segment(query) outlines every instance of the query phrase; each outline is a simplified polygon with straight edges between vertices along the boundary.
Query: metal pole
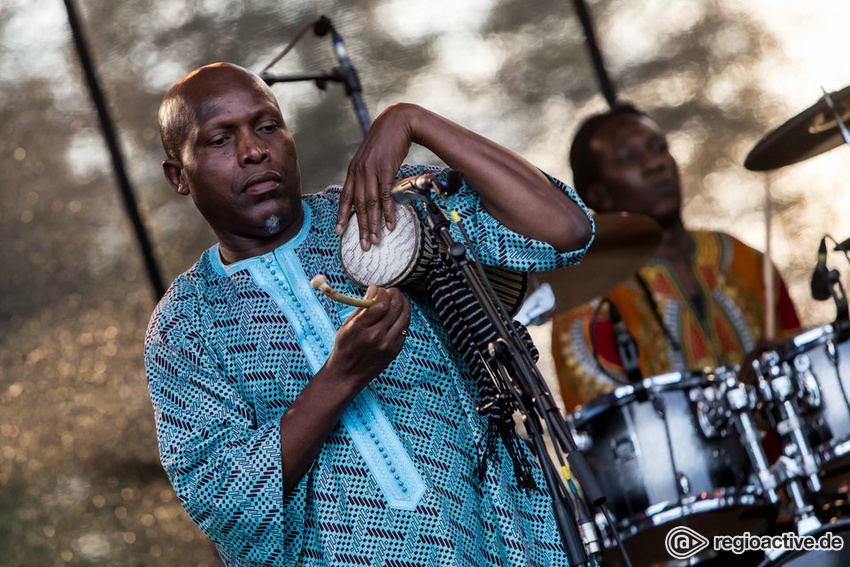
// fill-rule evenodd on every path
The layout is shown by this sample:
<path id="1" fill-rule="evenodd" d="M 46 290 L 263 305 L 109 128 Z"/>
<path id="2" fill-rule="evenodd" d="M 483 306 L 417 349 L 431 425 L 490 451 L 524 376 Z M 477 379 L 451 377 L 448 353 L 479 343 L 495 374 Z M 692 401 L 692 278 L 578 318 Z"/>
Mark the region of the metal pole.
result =
<path id="1" fill-rule="evenodd" d="M 767 174 L 765 178 L 765 200 L 764 207 L 765 229 L 765 252 L 763 258 L 763 278 L 765 286 L 765 326 L 763 338 L 768 341 L 774 340 L 776 335 L 776 282 L 774 276 L 772 257 L 772 206 L 771 183 L 771 175 Z"/>
<path id="2" fill-rule="evenodd" d="M 617 96 L 616 89 L 605 68 L 603 57 L 597 42 L 593 24 L 588 8 L 584 0 L 573 0 L 577 14 L 582 26 L 585 35 L 586 43 L 590 52 L 592 62 L 601 91 L 610 107 L 615 107 L 617 100 Z"/>
<path id="3" fill-rule="evenodd" d="M 98 81 L 92 60 L 85 39 L 82 27 L 72 0 L 64 0 L 68 14 L 68 18 L 77 52 L 93 102 L 95 106 L 104 138 L 110 153 L 116 178 L 126 212 L 130 220 L 139 243 L 150 282 L 156 301 L 164 295 L 165 287 L 145 228 L 139 213 L 132 187 L 128 177 L 112 120 L 109 115 L 106 101 Z"/>

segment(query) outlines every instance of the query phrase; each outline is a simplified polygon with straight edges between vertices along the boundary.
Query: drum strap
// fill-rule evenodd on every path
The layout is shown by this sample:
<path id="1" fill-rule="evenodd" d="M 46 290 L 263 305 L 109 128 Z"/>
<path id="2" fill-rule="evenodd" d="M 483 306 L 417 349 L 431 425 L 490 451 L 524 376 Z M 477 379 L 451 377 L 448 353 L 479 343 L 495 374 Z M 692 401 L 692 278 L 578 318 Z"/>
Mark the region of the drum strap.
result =
<path id="1" fill-rule="evenodd" d="M 486 470 L 487 459 L 496 456 L 495 447 L 496 439 L 500 437 L 512 461 L 518 485 L 525 488 L 534 488 L 533 467 L 528 454 L 516 431 L 513 419 L 514 403 L 510 394 L 500 391 L 491 378 L 487 365 L 495 363 L 486 346 L 497 338 L 497 333 L 460 273 L 452 267 L 449 258 L 442 253 L 437 253 L 430 259 L 425 278 L 426 290 L 453 345 L 459 352 L 478 388 L 480 401 L 477 411 L 488 422 L 485 445 L 477 473 L 482 480 Z M 525 327 L 512 320 L 536 362 L 539 355 Z"/>

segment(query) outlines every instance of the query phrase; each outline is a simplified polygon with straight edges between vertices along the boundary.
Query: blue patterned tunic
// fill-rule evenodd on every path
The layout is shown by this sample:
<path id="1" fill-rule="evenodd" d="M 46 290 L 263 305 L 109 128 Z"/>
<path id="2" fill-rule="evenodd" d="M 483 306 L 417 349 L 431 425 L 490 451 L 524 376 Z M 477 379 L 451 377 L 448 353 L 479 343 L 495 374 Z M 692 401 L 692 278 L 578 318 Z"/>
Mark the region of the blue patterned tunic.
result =
<path id="1" fill-rule="evenodd" d="M 499 440 L 496 459 L 490 459 L 483 482 L 476 475 L 487 424 L 475 413 L 477 390 L 428 303 L 412 298 L 410 333 L 400 354 L 354 401 L 329 436 L 308 473 L 286 497 L 283 493 L 279 419 L 330 354 L 335 333 L 351 310 L 312 290 L 308 280 L 319 272 L 325 274 L 333 287 L 352 296 L 363 293 L 343 275 L 338 256 L 339 237 L 334 232 L 340 187 L 331 187 L 321 193 L 303 196 L 304 222 L 299 234 L 272 252 L 225 266 L 215 245 L 189 270 L 177 278 L 154 312 L 146 336 L 145 364 L 154 408 L 162 463 L 186 511 L 218 547 L 226 565 L 389 566 L 567 565 L 541 472 L 535 468 L 538 490 L 517 489 L 510 458 Z M 482 261 L 524 271 L 554 269 L 579 261 L 584 249 L 560 254 L 547 244 L 512 233 L 484 210 L 474 190 L 466 185 L 450 200 L 463 219 Z M 398 178 L 422 173 L 422 166 L 403 166 Z M 580 204 L 573 191 L 553 179 L 554 183 Z"/>

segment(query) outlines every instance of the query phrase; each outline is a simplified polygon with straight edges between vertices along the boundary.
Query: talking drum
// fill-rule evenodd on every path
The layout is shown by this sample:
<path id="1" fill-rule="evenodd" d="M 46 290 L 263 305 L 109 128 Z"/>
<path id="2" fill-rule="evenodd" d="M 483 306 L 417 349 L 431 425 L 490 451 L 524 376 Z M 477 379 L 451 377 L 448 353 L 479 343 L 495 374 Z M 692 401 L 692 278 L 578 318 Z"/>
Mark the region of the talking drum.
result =
<path id="1" fill-rule="evenodd" d="M 394 203 L 396 216 L 395 228 L 391 232 L 383 221 L 380 242 L 364 252 L 360 246 L 359 229 L 355 212 L 340 240 L 340 258 L 343 270 L 354 283 L 363 288 L 371 284 L 383 287 L 401 287 L 421 293 L 425 292 L 424 280 L 430 263 L 438 253 L 443 252 L 431 233 L 424 226 L 415 209 L 409 204 Z M 482 267 L 498 298 L 502 301 L 509 313 L 513 314 L 518 311 L 527 290 L 527 274 L 507 269 L 483 265 Z"/>
<path id="2" fill-rule="evenodd" d="M 825 325 L 807 330 L 785 343 L 780 350 L 767 353 L 761 357 L 761 375 L 767 379 L 768 384 L 779 378 L 790 377 L 793 403 L 790 407 L 795 408 L 807 441 L 815 460 L 824 493 L 846 493 L 848 489 L 848 478 L 850 471 L 850 380 L 850 342 L 839 338 L 834 325 Z M 767 407 L 773 419 L 778 420 L 776 406 L 779 402 L 775 393 L 762 387 Z M 777 428 L 783 433 L 784 426 L 781 422 Z"/>
<path id="3" fill-rule="evenodd" d="M 692 371 L 683 373 L 674 372 L 645 379 L 637 384 L 622 386 L 581 406 L 570 418 L 581 448 L 607 497 L 606 503 L 613 514 L 616 527 L 634 564 L 662 564 L 672 560 L 665 548 L 665 537 L 672 528 L 683 524 L 710 538 L 715 535 L 736 535 L 744 532 L 759 533 L 771 524 L 776 514 L 756 486 L 747 452 L 723 403 L 722 385 L 726 379 L 714 373 Z M 610 542 L 606 542 L 607 552 L 604 564 L 619 564 L 622 558 Z"/>

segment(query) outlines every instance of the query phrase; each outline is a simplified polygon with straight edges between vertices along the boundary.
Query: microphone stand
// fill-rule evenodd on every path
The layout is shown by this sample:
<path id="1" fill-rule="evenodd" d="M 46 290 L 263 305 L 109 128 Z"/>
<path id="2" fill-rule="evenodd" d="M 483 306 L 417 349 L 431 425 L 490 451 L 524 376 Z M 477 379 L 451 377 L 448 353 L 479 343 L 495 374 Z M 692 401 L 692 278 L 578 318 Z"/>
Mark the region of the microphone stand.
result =
<path id="1" fill-rule="evenodd" d="M 472 261 L 467 255 L 467 248 L 452 237 L 449 219 L 431 197 L 431 190 L 442 197 L 441 185 L 431 176 L 428 182 L 415 199 L 424 201 L 429 227 L 438 239 L 445 245 L 452 263 L 460 272 L 499 337 L 487 347 L 496 364 L 491 373 L 502 382 L 501 386 L 512 393 L 521 413 L 552 498 L 554 516 L 571 565 L 575 566 L 590 565 L 588 553 L 598 562 L 602 550 L 592 517 L 573 480 L 575 479 L 592 506 L 601 510 L 605 515 L 620 546 L 619 535 L 604 504 L 605 497 L 577 446 L 525 344 L 518 336 L 505 309 L 498 300 L 471 249 Z M 555 451 L 562 468 L 557 468 L 548 453 L 542 436 L 541 421 L 545 422 L 552 436 L 562 451 Z M 453 217 L 467 240 L 469 240 L 455 213 Z"/>
<path id="2" fill-rule="evenodd" d="M 840 272 L 835 269 L 830 269 L 826 264 L 826 238 L 836 242 L 828 235 L 822 239 L 819 249 L 818 259 L 812 279 L 812 297 L 817 300 L 824 300 L 831 297 L 836 307 L 836 315 L 834 326 L 837 342 L 843 342 L 850 337 L 850 308 L 844 287 L 841 282 Z M 836 247 L 841 248 L 841 243 Z"/>
<path id="3" fill-rule="evenodd" d="M 320 90 L 326 90 L 328 82 L 342 83 L 345 87 L 346 94 L 351 100 L 354 111 L 364 137 L 370 128 L 371 121 L 362 97 L 362 89 L 357 72 L 350 59 L 342 37 L 333 26 L 329 18 L 323 15 L 303 27 L 291 42 L 268 64 L 260 71 L 259 76 L 270 86 L 276 83 L 313 81 Z M 312 26 L 315 36 L 322 37 L 331 32 L 334 51 L 339 64 L 329 71 L 323 70 L 316 72 L 299 73 L 280 75 L 269 73 L 268 69 L 290 51 Z"/>

